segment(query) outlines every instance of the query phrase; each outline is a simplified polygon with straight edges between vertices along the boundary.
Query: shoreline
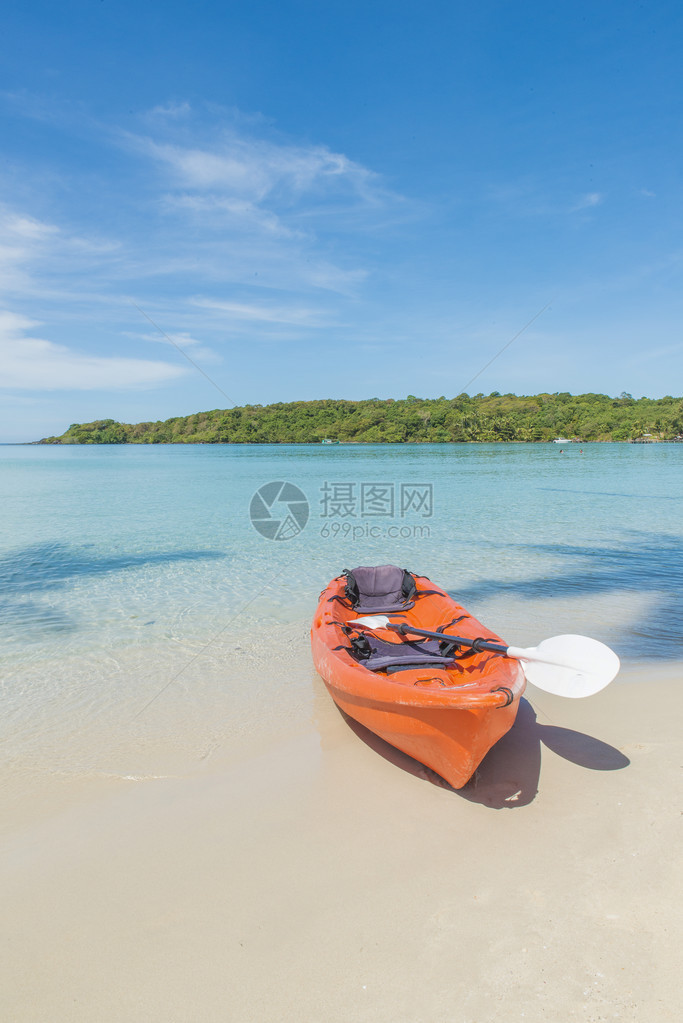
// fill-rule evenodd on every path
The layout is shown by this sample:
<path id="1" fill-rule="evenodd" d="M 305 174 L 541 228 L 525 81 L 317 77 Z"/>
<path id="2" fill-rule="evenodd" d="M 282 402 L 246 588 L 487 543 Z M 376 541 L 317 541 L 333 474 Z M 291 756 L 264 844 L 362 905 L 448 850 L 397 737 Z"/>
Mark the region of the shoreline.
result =
<path id="1" fill-rule="evenodd" d="M 276 446 L 316 447 L 329 446 L 322 441 L 184 441 L 156 442 L 152 441 L 90 442 L 52 441 L 47 438 L 35 441 L 13 442 L 1 442 L 0 446 L 92 447 L 107 447 L 132 446 L 155 447 L 212 446 L 237 446 L 241 447 L 258 446 Z M 531 444 L 535 446 L 559 443 L 555 440 L 532 440 L 511 439 L 507 440 L 459 440 L 445 441 L 423 440 L 393 441 L 363 441 L 343 440 L 332 442 L 333 447 L 356 446 L 422 446 L 485 445 L 521 445 Z M 619 439 L 567 440 L 563 445 L 622 444 L 682 444 L 683 439 L 677 438 L 644 441 L 639 439 Z"/>
<path id="2" fill-rule="evenodd" d="M 10 940 L 2 966 L 4 1017 L 24 1021 L 186 1021 L 357 1020 L 384 1023 L 494 1023 L 501 1015 L 580 1023 L 606 1018 L 657 1023 L 681 1017 L 677 956 L 680 913 L 678 847 L 679 807 L 670 801 L 679 768 L 680 663 L 626 664 L 619 681 L 588 700 L 564 700 L 529 689 L 514 729 L 496 745 L 466 788 L 455 793 L 424 767 L 344 720 L 319 683 L 308 723 L 236 759 L 226 749 L 202 769 L 183 777 L 73 784 L 78 798 L 19 827 L 5 844 L 2 859 L 5 928 Z"/>

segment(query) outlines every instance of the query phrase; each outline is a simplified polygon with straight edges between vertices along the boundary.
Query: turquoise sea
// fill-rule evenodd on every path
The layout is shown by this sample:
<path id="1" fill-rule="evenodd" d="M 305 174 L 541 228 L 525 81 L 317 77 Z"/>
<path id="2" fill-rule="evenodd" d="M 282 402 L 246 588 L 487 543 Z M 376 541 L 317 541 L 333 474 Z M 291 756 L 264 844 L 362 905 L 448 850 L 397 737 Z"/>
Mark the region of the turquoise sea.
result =
<path id="1" fill-rule="evenodd" d="M 566 632 L 591 634 L 614 647 L 624 661 L 683 660 L 683 444 L 458 445 L 187 446 L 0 446 L 0 639 L 0 729 L 6 766 L 19 771 L 147 776 L 166 769 L 176 770 L 310 721 L 321 693 L 308 654 L 308 627 L 320 589 L 345 567 L 393 562 L 430 576 L 512 644 L 535 644 L 545 637 Z"/>

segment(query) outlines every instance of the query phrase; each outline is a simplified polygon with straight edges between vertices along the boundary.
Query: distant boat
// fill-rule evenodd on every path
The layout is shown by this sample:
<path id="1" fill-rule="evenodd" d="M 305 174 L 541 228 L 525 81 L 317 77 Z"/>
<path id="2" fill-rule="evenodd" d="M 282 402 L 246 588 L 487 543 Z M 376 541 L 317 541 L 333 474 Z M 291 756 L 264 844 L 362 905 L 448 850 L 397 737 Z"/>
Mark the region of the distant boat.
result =
<path id="1" fill-rule="evenodd" d="M 559 438 L 554 438 L 553 443 L 560 444 L 565 444 L 574 443 L 571 439 L 559 437 Z"/>
<path id="2" fill-rule="evenodd" d="M 323 444 L 340 444 L 339 440 L 336 440 L 325 438 L 320 442 Z"/>

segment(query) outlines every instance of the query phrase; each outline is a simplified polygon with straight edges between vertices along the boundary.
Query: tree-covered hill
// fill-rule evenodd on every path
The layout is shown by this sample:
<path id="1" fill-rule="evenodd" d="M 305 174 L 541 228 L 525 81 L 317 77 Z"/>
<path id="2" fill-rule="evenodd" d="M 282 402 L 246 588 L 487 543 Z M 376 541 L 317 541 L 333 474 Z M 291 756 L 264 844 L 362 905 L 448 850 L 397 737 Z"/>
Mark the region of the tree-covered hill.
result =
<path id="1" fill-rule="evenodd" d="M 487 396 L 462 394 L 455 398 L 421 399 L 411 396 L 403 400 L 373 399 L 354 401 L 332 399 L 248 406 L 205 412 L 154 423 L 124 424 L 108 419 L 85 424 L 73 424 L 62 436 L 45 438 L 38 443 L 62 444 L 121 443 L 320 443 L 324 438 L 345 443 L 548 441 L 560 436 L 588 441 L 626 441 L 651 433 L 653 440 L 673 440 L 683 435 L 683 398 L 635 399 L 626 393 L 615 399 L 603 394 L 575 395 L 561 393 L 519 396 L 494 392 Z"/>

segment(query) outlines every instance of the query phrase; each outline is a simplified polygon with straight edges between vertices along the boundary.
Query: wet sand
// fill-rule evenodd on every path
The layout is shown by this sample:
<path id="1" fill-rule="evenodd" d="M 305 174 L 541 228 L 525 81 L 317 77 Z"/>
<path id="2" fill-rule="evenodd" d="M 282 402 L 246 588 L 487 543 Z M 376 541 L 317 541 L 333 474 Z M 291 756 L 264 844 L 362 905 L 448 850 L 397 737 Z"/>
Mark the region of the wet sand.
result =
<path id="1" fill-rule="evenodd" d="M 203 1023 L 293 1021 L 411 1023 L 489 1023 L 521 1019 L 537 1021 L 679 1021 L 683 1012 L 677 966 L 681 939 L 680 724 L 683 695 L 681 664 L 654 669 L 627 668 L 613 686 L 587 701 L 566 701 L 529 689 L 515 728 L 496 746 L 467 787 L 455 793 L 427 770 L 343 718 L 316 679 L 313 722 L 240 760 L 217 756 L 192 776 L 134 782 L 73 780 L 73 791 L 49 805 L 49 790 L 36 794 L 36 810 L 10 830 L 1 853 L 3 953 L 0 965 L 0 1015 L 3 1020 L 93 1023 Z"/>

